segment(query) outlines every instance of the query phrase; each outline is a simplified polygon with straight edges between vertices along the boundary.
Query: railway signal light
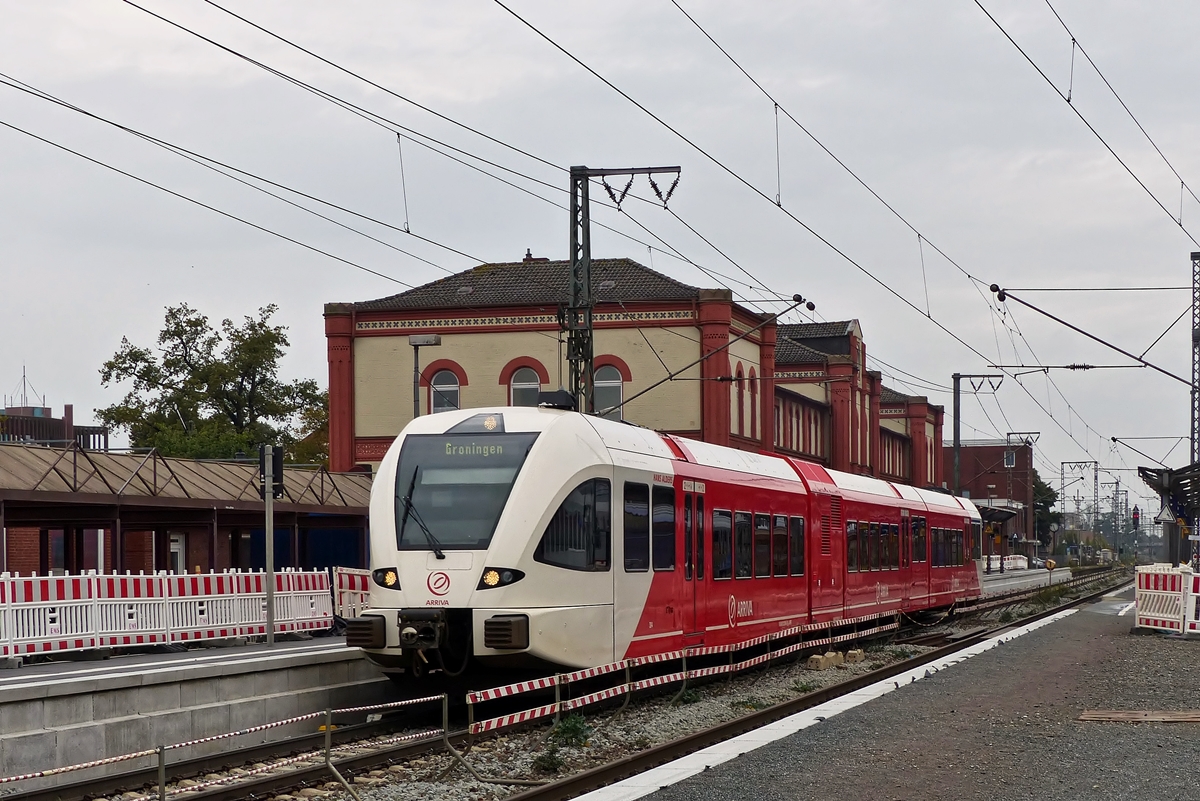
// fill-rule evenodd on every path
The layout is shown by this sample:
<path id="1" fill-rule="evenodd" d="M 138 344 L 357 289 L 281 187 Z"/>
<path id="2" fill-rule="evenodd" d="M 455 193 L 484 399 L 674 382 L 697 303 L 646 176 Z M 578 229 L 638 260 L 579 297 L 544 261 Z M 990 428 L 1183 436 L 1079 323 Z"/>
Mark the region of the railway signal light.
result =
<path id="1" fill-rule="evenodd" d="M 1135 530 L 1140 527 L 1140 510 L 1136 504 L 1132 511 L 1132 525 Z"/>
<path id="2" fill-rule="evenodd" d="M 271 460 L 271 469 L 268 475 L 266 460 L 266 445 L 259 445 L 259 458 L 260 496 L 265 500 L 266 484 L 269 476 L 273 491 L 272 498 L 277 499 L 284 497 L 284 456 L 283 449 L 278 446 L 272 447 Z"/>

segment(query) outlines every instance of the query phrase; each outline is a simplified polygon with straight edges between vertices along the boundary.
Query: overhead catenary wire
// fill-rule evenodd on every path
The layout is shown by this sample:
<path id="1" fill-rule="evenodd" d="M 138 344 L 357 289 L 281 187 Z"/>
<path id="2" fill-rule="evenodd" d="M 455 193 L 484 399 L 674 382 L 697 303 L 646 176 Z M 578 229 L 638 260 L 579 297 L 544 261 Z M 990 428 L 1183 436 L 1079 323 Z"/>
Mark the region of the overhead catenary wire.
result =
<path id="1" fill-rule="evenodd" d="M 1078 104 L 1069 102 L 1066 97 L 1053 81 L 993 15 L 985 8 L 980 0 L 973 0 L 977 6 L 1045 81 L 1060 98 L 1064 100 L 1072 111 L 1120 165 L 1124 169 L 1155 203 L 1179 228 L 1196 247 L 1200 248 L 1200 242 L 1174 215 L 1100 133 L 1078 108 Z"/>
<path id="2" fill-rule="evenodd" d="M 0 119 L 0 125 L 104 168 L 166 193 L 217 214 L 339 262 L 411 289 L 413 285 L 391 276 L 299 240 L 218 208 L 97 159 Z"/>
<path id="3" fill-rule="evenodd" d="M 1199 203 L 1200 199 L 1185 181 L 1179 172 L 1167 157 L 1095 62 L 1082 46 L 1077 44 L 1077 39 L 1058 12 L 1050 2 L 1046 0 L 1047 5 L 1064 30 L 1071 38 L 1073 49 L 1077 46 L 1081 53 L 1148 142 L 1180 182 L 1181 192 L 1181 205 L 1179 223 L 1182 227 L 1182 196 L 1184 189 Z"/>

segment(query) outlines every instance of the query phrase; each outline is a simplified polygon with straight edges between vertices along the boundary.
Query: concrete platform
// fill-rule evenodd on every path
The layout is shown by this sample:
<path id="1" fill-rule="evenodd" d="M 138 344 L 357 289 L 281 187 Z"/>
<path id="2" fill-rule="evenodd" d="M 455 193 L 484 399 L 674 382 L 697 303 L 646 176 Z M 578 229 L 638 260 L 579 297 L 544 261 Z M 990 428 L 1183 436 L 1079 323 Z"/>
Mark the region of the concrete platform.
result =
<path id="1" fill-rule="evenodd" d="M 393 686 L 357 649 L 346 648 L 343 638 L 324 638 L 278 644 L 272 649 L 259 645 L 191 650 L 177 653 L 118 657 L 102 661 L 44 663 L 0 672 L 0 776 L 32 772 L 210 736 L 334 707 L 369 704 L 397 699 Z M 311 721 L 226 740 L 174 750 L 169 756 L 172 762 L 314 731 L 320 723 Z M 88 777 L 86 771 L 63 776 L 62 782 Z M 35 785 L 24 782 L 13 789 L 25 789 Z"/>
<path id="2" fill-rule="evenodd" d="M 1078 720 L 1083 710 L 1180 710 L 1196 708 L 1194 694 L 1184 689 L 1188 668 L 1200 664 L 1200 641 L 1130 634 L 1132 590 L 1127 589 L 963 660 L 953 658 L 932 674 L 888 688 L 855 707 L 852 695 L 813 709 L 655 769 L 649 773 L 582 796 L 587 801 L 696 801 L 750 799 L 757 801 L 812 798 L 924 799 L 951 801 L 978 799 L 1061 801 L 1068 799 L 1192 799 L 1200 796 L 1194 758 L 1200 750 L 1200 725 L 1161 723 L 1097 723 Z"/>
<path id="3" fill-rule="evenodd" d="M 1071 577 L 1071 571 L 1067 568 L 1056 568 L 1053 572 L 1041 569 L 1007 570 L 1002 573 L 994 571 L 990 574 L 980 572 L 984 596 L 1002 594 L 1035 587 L 1044 587 L 1069 581 Z"/>

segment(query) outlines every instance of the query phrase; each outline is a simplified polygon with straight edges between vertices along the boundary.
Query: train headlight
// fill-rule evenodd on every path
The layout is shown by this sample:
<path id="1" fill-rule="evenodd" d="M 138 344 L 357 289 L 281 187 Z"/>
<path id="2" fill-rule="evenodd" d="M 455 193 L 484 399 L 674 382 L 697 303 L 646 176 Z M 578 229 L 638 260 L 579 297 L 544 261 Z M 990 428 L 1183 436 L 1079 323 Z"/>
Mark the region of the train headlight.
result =
<path id="1" fill-rule="evenodd" d="M 375 583 L 380 586 L 389 589 L 400 590 L 400 584 L 398 578 L 398 573 L 396 568 L 379 568 L 372 571 L 372 578 Z"/>
<path id="2" fill-rule="evenodd" d="M 486 589 L 507 586 L 521 580 L 525 574 L 521 571 L 515 569 L 486 567 L 484 570 L 477 589 Z"/>

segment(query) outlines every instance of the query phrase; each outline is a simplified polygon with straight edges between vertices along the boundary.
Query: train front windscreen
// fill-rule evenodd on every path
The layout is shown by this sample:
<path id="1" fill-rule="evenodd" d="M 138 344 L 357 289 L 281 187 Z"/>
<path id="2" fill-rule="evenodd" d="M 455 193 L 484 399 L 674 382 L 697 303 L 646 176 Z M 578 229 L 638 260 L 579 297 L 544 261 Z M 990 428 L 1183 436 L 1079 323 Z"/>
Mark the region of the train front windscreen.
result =
<path id="1" fill-rule="evenodd" d="M 399 550 L 479 550 L 487 548 L 519 472 L 538 433 L 450 433 L 439 435 L 408 435 L 402 445 L 397 471 L 395 503 L 397 546 Z"/>

